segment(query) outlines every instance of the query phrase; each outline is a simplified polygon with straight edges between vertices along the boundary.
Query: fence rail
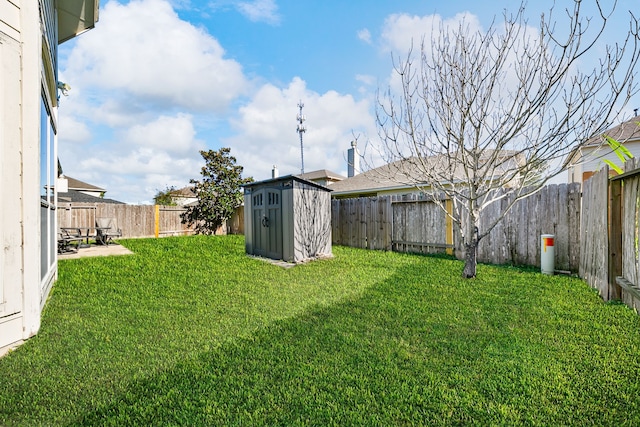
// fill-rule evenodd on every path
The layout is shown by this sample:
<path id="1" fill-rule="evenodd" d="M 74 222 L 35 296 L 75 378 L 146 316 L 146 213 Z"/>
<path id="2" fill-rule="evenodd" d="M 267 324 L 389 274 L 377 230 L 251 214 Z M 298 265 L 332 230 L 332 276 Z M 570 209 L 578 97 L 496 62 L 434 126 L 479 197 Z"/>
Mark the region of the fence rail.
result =
<path id="1" fill-rule="evenodd" d="M 380 196 L 372 198 L 336 199 L 332 201 L 332 238 L 334 244 L 363 248 L 427 253 L 451 251 L 462 257 L 463 249 L 461 236 L 446 213 L 431 200 L 398 196 Z M 503 220 L 480 244 L 478 250 L 478 261 L 499 264 L 540 265 L 540 235 L 545 234 L 555 234 L 556 269 L 578 271 L 580 260 L 580 234 L 581 196 L 579 184 L 548 185 L 533 196 L 517 202 Z M 480 227 L 485 226 L 510 203 L 510 198 L 506 197 L 484 211 L 480 219 Z M 445 207 L 451 213 L 450 201 L 444 201 Z"/>

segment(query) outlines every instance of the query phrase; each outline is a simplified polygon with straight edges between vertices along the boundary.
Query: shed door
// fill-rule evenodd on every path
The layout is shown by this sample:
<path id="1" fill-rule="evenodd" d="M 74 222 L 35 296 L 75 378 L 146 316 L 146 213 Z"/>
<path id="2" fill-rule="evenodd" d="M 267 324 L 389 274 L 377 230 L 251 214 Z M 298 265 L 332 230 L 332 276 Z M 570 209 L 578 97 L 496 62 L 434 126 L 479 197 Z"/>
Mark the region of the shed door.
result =
<path id="1" fill-rule="evenodd" d="M 283 255 L 282 246 L 282 199 L 280 190 L 267 188 L 253 192 L 252 197 L 253 244 L 254 254 L 274 259 L 282 259 Z"/>

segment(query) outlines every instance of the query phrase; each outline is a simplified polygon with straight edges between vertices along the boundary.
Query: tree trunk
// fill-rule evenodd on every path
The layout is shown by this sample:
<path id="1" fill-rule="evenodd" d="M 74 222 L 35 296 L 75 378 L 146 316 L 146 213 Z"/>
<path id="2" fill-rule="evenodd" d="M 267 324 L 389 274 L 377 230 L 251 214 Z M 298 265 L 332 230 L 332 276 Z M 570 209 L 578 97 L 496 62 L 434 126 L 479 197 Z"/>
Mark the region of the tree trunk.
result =
<path id="1" fill-rule="evenodd" d="M 477 255 L 477 250 L 478 242 L 475 238 L 469 243 L 465 245 L 465 265 L 462 273 L 463 278 L 472 278 L 476 277 Z"/>

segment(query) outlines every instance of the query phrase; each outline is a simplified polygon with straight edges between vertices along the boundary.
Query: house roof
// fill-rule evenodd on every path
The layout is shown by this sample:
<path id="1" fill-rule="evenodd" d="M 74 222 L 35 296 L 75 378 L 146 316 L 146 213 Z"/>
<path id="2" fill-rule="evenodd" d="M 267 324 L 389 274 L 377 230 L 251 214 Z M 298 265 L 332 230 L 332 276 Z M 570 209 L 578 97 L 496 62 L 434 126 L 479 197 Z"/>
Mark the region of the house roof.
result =
<path id="1" fill-rule="evenodd" d="M 590 138 L 587 142 L 574 148 L 567 156 L 563 166 L 570 166 L 580 161 L 582 156 L 580 155 L 584 149 L 591 149 L 601 147 L 605 142 L 604 136 L 608 136 L 619 142 L 624 143 L 634 141 L 640 141 L 640 114 L 618 125 Z"/>
<path id="2" fill-rule="evenodd" d="M 67 192 L 58 192 L 58 203 L 100 203 L 121 204 L 125 203 L 112 199 L 104 198 L 92 196 L 77 190 L 68 189 L 70 190 Z"/>
<path id="3" fill-rule="evenodd" d="M 450 172 L 446 170 L 448 163 L 443 155 L 427 157 L 412 157 L 392 162 L 377 168 L 372 169 L 354 176 L 332 184 L 333 195 L 337 196 L 347 194 L 374 192 L 415 188 L 420 182 L 429 182 L 424 170 L 434 170 L 441 169 L 443 176 L 451 175 L 452 183 L 461 181 L 465 179 L 464 172 L 460 165 Z M 502 150 L 500 157 L 503 159 L 503 164 L 497 166 L 493 176 L 500 176 L 515 167 L 514 162 L 521 163 L 525 161 L 522 155 L 510 150 Z M 488 150 L 483 157 L 488 159 L 494 154 L 494 150 Z"/>
<path id="4" fill-rule="evenodd" d="M 169 194 L 173 197 L 192 198 L 197 198 L 197 196 L 194 191 L 194 187 L 192 186 L 187 186 L 179 189 L 172 190 Z"/>
<path id="5" fill-rule="evenodd" d="M 100 192 L 106 192 L 106 189 L 90 184 L 68 176 L 65 176 L 68 182 L 68 186 L 69 190 L 87 191 Z"/>
<path id="6" fill-rule="evenodd" d="M 346 179 L 344 176 L 326 169 L 321 169 L 315 171 L 307 172 L 303 174 L 295 175 L 298 177 L 303 179 L 312 181 L 314 180 L 325 179 L 339 181 Z"/>
<path id="7" fill-rule="evenodd" d="M 640 139 L 640 116 L 636 116 L 630 119 L 591 138 L 583 146 L 599 146 L 602 144 L 604 136 L 609 136 L 622 143 L 632 140 L 636 140 Z"/>

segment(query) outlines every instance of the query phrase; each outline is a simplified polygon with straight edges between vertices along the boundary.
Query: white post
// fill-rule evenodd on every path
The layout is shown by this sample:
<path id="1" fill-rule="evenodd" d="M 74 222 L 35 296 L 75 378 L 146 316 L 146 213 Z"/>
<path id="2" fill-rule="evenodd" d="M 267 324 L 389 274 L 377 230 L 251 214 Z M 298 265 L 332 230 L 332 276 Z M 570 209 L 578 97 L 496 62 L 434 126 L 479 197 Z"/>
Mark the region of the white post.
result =
<path id="1" fill-rule="evenodd" d="M 551 234 L 542 234 L 541 237 L 541 273 L 546 274 L 553 275 L 555 270 L 555 236 Z"/>

